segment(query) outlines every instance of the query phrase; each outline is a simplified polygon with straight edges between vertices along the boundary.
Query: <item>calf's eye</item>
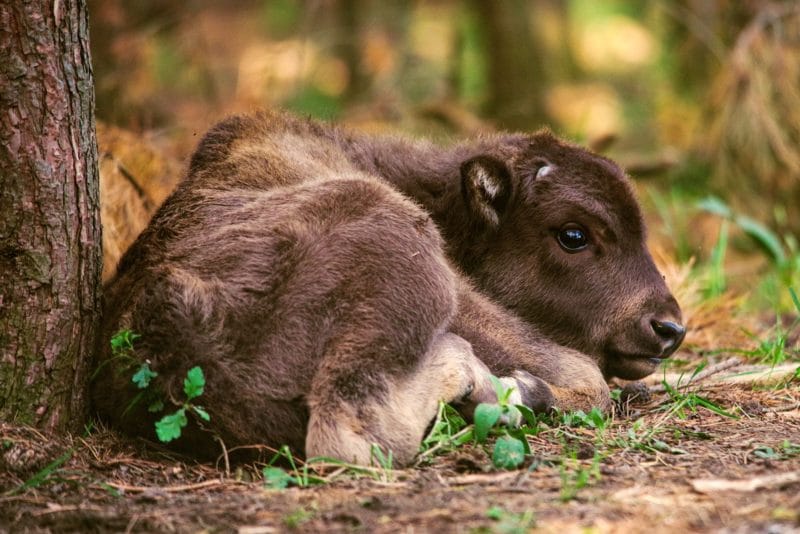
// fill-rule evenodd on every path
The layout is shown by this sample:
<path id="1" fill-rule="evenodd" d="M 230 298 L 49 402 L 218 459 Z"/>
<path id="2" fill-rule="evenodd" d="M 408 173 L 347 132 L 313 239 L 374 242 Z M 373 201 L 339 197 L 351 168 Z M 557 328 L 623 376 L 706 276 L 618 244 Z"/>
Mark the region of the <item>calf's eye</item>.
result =
<path id="1" fill-rule="evenodd" d="M 586 248 L 588 244 L 588 239 L 586 233 L 581 227 L 573 225 L 561 227 L 557 235 L 557 240 L 562 249 L 568 252 L 572 253 L 580 251 Z"/>

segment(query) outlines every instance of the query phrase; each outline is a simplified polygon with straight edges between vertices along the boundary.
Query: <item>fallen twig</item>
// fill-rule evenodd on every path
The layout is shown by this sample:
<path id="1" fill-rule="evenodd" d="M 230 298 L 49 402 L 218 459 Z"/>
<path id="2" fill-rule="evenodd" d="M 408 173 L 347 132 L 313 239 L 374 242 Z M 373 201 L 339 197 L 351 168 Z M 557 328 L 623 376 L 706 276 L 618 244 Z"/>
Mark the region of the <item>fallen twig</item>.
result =
<path id="1" fill-rule="evenodd" d="M 224 459 L 225 471 L 225 476 L 230 479 L 230 464 L 228 452 L 224 442 L 216 433 L 213 437 L 220 444 L 222 451 L 221 458 Z M 218 466 L 220 458 L 219 456 L 217 459 L 217 466 Z"/>
<path id="2" fill-rule="evenodd" d="M 691 480 L 690 482 L 694 490 L 701 493 L 708 493 L 720 491 L 728 491 L 751 492 L 766 488 L 772 488 L 781 487 L 796 482 L 800 482 L 800 471 L 795 471 L 791 472 L 775 474 L 755 477 L 744 480 L 716 479 L 699 479 Z"/>
<path id="3" fill-rule="evenodd" d="M 800 402 L 795 403 L 791 403 L 779 406 L 768 408 L 769 411 L 774 412 L 781 412 L 792 411 L 796 410 L 800 408 Z"/>
<path id="4" fill-rule="evenodd" d="M 133 486 L 112 482 L 106 482 L 102 485 L 111 487 L 121 491 L 136 493 L 147 492 L 160 492 L 173 493 L 196 490 L 226 484 L 238 484 L 238 482 L 229 480 L 228 481 L 218 480 L 214 479 L 192 484 L 172 486 Z"/>
<path id="5" fill-rule="evenodd" d="M 670 386 L 676 389 L 683 388 L 687 386 L 701 381 L 715 374 L 741 364 L 741 359 L 734 357 L 710 366 L 693 376 L 691 376 L 683 383 L 678 383 Z M 663 382 L 649 388 L 650 393 L 662 393 L 668 389 Z"/>
<path id="6" fill-rule="evenodd" d="M 509 471 L 511 472 L 470 474 L 452 477 L 447 478 L 447 482 L 451 485 L 462 485 L 481 484 L 488 483 L 495 484 L 501 481 L 515 478 L 521 475 L 521 471 Z"/>

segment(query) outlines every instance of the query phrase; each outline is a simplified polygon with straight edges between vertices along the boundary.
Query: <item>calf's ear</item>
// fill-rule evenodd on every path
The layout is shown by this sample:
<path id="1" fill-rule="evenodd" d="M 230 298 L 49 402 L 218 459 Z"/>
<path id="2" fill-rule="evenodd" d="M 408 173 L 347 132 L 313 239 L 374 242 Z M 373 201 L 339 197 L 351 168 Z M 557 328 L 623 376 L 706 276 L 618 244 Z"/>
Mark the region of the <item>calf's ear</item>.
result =
<path id="1" fill-rule="evenodd" d="M 462 190 L 466 204 L 472 215 L 492 228 L 498 226 L 504 214 L 511 192 L 511 174 L 505 163 L 493 157 L 487 156 L 478 156 L 464 162 L 460 168 L 462 183 Z"/>

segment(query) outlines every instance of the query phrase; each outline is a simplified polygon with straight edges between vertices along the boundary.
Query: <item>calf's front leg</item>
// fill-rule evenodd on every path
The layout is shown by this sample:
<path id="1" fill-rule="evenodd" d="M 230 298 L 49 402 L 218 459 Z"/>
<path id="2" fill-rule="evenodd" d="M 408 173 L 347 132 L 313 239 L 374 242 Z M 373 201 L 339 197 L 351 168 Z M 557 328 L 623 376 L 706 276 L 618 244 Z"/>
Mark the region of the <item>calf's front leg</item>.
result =
<path id="1" fill-rule="evenodd" d="M 481 359 L 496 376 L 500 377 L 507 386 L 514 387 L 518 395 L 517 399 L 539 413 L 554 408 L 562 410 L 589 410 L 594 407 L 605 410 L 610 409 L 611 403 L 609 388 L 598 365 L 590 356 L 552 342 L 539 333 L 530 325 L 474 290 L 468 281 L 461 279 L 458 288 L 458 313 L 451 323 L 450 330 L 470 342 L 477 357 Z"/>

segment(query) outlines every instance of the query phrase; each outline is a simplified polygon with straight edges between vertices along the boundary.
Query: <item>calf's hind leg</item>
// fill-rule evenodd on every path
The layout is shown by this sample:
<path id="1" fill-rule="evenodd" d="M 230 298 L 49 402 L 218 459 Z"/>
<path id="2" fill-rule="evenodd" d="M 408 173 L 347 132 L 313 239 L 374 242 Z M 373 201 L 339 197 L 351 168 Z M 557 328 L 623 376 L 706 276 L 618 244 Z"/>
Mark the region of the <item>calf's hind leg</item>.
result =
<path id="1" fill-rule="evenodd" d="M 379 447 L 384 456 L 391 452 L 394 466 L 410 464 L 418 451 L 426 430 L 437 413 L 439 401 L 467 401 L 473 404 L 496 399 L 486 366 L 475 357 L 468 342 L 454 334 L 443 333 L 436 336 L 414 370 L 402 376 L 387 376 L 384 389 L 380 394 L 356 400 L 334 399 L 321 400 L 317 394 L 311 406 L 306 446 L 308 457 L 320 456 L 333 457 L 359 464 L 373 464 L 374 447 Z"/>
<path id="2" fill-rule="evenodd" d="M 406 464 L 412 460 L 418 449 L 427 425 L 435 416 L 439 400 L 451 401 L 469 394 L 480 395 L 491 389 L 486 368 L 473 354 L 470 345 L 461 338 L 445 332 L 456 310 L 455 275 L 444 258 L 440 235 L 429 218 L 404 200 L 383 197 L 382 203 L 358 220 L 350 221 L 344 233 L 332 232 L 320 254 L 337 267 L 339 297 L 334 319 L 327 321 L 331 326 L 321 341 L 320 359 L 306 396 L 309 413 L 306 446 L 306 456 L 328 456 L 362 464 L 370 463 L 373 443 L 392 455 L 396 464 Z"/>

